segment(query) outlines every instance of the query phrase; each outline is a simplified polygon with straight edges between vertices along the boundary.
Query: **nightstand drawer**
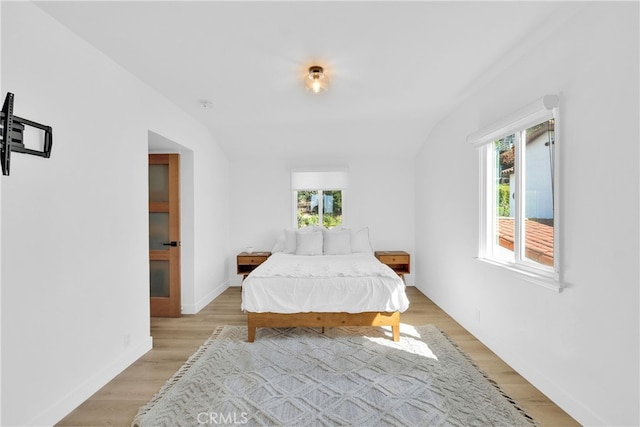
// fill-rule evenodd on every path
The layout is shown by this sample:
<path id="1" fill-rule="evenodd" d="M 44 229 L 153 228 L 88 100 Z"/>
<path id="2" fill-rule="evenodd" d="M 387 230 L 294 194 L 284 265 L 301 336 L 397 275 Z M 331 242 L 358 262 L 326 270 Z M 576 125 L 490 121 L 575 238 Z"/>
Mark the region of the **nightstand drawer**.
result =
<path id="1" fill-rule="evenodd" d="M 238 256 L 237 262 L 241 265 L 259 265 L 265 261 L 268 257 L 269 256 Z"/>
<path id="2" fill-rule="evenodd" d="M 378 258 L 382 263 L 387 264 L 409 264 L 409 255 L 378 255 Z"/>

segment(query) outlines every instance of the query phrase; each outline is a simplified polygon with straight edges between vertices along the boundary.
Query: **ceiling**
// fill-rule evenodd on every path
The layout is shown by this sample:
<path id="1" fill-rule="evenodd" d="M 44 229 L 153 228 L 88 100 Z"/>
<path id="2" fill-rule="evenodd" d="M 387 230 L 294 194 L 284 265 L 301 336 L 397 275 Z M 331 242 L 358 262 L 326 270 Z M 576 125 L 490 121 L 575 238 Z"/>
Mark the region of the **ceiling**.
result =
<path id="1" fill-rule="evenodd" d="M 283 157 L 293 159 L 317 156 L 327 158 L 380 157 L 411 158 L 421 148 L 433 126 L 475 89 L 478 80 L 527 39 L 563 6 L 555 2 L 400 2 L 226 1 L 141 1 L 83 1 L 53 2 L 37 2 L 41 8 L 206 126 L 230 159 Z M 304 89 L 302 81 L 306 69 L 314 64 L 323 65 L 332 82 L 328 91 L 316 95 Z M 202 101 L 213 102 L 213 108 L 203 109 Z"/>

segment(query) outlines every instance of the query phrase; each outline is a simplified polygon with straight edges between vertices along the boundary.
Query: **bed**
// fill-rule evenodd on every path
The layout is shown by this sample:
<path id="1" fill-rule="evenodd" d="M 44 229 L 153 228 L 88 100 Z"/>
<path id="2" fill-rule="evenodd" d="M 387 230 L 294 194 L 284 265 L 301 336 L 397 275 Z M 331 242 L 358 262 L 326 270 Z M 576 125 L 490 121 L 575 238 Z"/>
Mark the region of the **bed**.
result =
<path id="1" fill-rule="evenodd" d="M 285 236 L 275 245 L 269 258 L 249 274 L 242 284 L 242 309 L 247 313 L 248 341 L 254 342 L 257 327 L 317 327 L 346 326 L 391 326 L 393 341 L 399 341 L 400 314 L 408 309 L 409 305 L 404 282 L 393 270 L 375 258 L 368 237 L 368 228 L 356 231 L 319 229 L 314 227 L 300 230 L 285 230 Z"/>

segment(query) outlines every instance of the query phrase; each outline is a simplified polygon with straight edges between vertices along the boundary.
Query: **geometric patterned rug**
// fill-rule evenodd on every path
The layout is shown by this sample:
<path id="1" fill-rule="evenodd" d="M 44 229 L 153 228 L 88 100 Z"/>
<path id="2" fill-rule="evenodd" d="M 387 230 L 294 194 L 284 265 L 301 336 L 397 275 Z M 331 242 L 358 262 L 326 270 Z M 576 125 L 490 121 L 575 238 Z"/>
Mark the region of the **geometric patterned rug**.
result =
<path id="1" fill-rule="evenodd" d="M 491 381 L 442 332 L 432 325 L 414 327 L 402 323 L 400 342 L 392 342 L 390 329 L 375 327 L 352 327 L 326 328 L 325 333 L 313 328 L 258 328 L 254 344 L 246 342 L 248 328 L 239 326 L 217 327 L 211 337 L 137 414 L 132 425 L 138 427 L 215 425 L 340 426 L 531 426 L 536 424 Z"/>

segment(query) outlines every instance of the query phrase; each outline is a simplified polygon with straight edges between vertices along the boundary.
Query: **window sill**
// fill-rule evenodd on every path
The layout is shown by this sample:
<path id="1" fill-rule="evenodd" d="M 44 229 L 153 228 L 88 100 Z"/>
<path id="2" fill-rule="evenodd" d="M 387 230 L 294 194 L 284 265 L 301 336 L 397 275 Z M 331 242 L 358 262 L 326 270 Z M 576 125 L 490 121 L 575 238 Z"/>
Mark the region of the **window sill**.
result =
<path id="1" fill-rule="evenodd" d="M 521 279 L 545 288 L 553 291 L 559 293 L 563 291 L 563 285 L 552 277 L 532 272 L 516 266 L 512 264 L 503 263 L 485 258 L 475 257 L 476 260 L 508 270 Z"/>

